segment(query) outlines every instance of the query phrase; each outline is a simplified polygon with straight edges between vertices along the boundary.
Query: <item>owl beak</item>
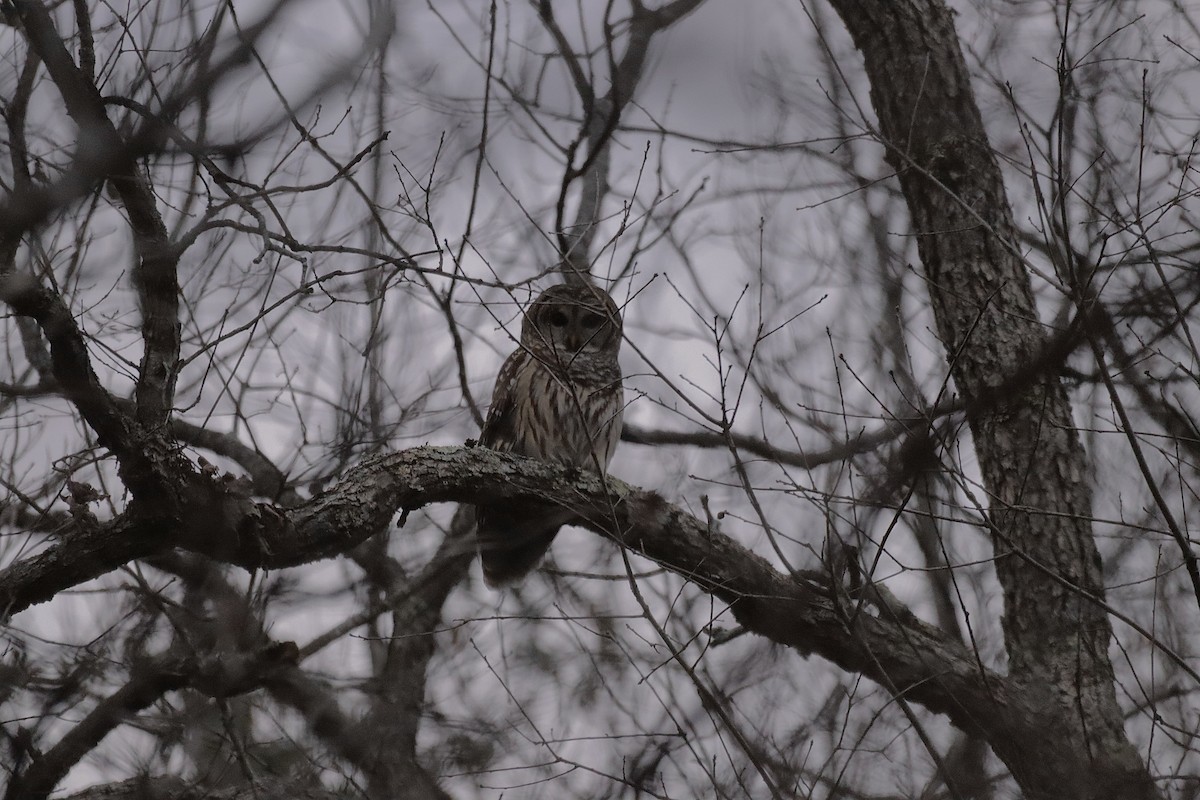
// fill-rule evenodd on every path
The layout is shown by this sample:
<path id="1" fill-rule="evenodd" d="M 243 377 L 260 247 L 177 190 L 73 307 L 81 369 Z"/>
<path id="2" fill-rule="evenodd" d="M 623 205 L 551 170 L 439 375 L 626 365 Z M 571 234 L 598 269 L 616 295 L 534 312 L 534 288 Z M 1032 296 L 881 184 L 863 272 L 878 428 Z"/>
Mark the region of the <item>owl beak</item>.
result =
<path id="1" fill-rule="evenodd" d="M 566 326 L 564 333 L 564 342 L 569 352 L 577 352 L 583 344 L 585 340 L 584 332 L 579 325 L 573 322 Z"/>

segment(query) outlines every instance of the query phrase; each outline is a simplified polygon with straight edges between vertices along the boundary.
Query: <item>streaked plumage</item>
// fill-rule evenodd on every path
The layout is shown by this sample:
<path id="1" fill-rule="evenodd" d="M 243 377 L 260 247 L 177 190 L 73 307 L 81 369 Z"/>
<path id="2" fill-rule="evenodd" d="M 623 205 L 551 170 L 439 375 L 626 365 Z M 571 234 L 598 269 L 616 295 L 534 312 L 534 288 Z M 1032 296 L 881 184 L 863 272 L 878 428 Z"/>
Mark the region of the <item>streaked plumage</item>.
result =
<path id="1" fill-rule="evenodd" d="M 481 444 L 491 448 L 604 473 L 620 438 L 623 402 L 622 376 L 618 360 L 622 329 L 620 311 L 610 296 L 598 287 L 559 285 L 545 290 L 528 310 L 523 321 L 520 344 L 502 366 L 495 385 L 492 404 L 481 435 Z M 515 502 L 476 507 L 479 546 L 485 581 L 493 587 L 517 581 L 537 566 L 559 528 L 573 517 L 569 511 L 549 503 Z"/>

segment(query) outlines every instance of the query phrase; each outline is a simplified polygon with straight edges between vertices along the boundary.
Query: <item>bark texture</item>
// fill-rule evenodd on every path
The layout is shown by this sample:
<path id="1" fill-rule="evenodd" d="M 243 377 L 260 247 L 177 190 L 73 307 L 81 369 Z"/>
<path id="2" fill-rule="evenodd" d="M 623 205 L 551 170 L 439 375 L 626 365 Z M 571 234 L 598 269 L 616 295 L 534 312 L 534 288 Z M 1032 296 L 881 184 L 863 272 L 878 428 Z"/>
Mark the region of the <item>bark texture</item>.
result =
<path id="1" fill-rule="evenodd" d="M 1084 453 L 1072 421 L 1067 395 L 1056 374 L 1049 373 L 1015 391 L 1007 383 L 1035 358 L 1046 338 L 1038 319 L 1029 275 L 1016 247 L 1011 209 L 974 97 L 950 9 L 939 0 L 831 0 L 864 58 L 879 132 L 909 208 L 933 308 L 954 381 L 969 406 L 986 409 L 968 418 L 985 486 L 997 571 L 1005 599 L 1004 629 L 1011 676 L 1039 712 L 1009 734 L 990 741 L 1029 797 L 1153 797 L 1157 794 L 1143 763 L 1124 733 L 1108 652 L 1112 631 L 1104 610 L 1092 600 L 1104 597 L 1100 558 L 1092 535 Z"/>

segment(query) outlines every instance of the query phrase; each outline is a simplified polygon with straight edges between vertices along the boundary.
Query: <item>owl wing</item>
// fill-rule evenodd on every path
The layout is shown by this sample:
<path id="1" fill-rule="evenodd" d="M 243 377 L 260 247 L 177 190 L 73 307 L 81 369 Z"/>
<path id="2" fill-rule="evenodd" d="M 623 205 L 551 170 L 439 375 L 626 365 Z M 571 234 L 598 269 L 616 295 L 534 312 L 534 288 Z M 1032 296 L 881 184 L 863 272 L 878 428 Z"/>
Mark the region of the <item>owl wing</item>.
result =
<path id="1" fill-rule="evenodd" d="M 516 582 L 537 566 L 560 527 L 572 517 L 568 512 L 552 504 L 533 501 L 507 501 L 476 507 L 477 539 L 485 582 L 493 588 Z M 533 402 L 531 382 L 532 371 L 542 368 L 526 350 L 519 348 L 505 361 L 498 375 L 491 406 L 480 436 L 481 444 L 497 451 L 531 455 L 527 431 L 522 431 L 523 417 L 519 404 Z"/>
<path id="2" fill-rule="evenodd" d="M 507 358 L 498 374 L 493 394 L 492 403 L 482 429 L 480 437 L 480 443 L 492 449 L 504 452 L 512 452 L 517 442 L 517 423 L 516 384 L 523 365 L 530 355 L 519 347 Z"/>

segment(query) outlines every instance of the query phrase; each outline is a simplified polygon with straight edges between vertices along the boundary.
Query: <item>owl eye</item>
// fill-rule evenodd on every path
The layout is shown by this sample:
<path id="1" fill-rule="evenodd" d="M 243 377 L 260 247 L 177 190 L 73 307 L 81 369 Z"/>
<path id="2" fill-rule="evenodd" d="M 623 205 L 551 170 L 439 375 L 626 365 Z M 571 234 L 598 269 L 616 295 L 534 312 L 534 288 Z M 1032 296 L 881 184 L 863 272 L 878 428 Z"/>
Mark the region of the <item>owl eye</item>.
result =
<path id="1" fill-rule="evenodd" d="M 568 317 L 566 313 L 560 310 L 554 309 L 547 314 L 547 320 L 552 327 L 565 327 L 568 323 Z"/>
<path id="2" fill-rule="evenodd" d="M 584 314 L 581 319 L 581 322 L 584 328 L 590 330 L 596 330 L 604 321 L 604 317 L 599 314 L 589 312 Z"/>

